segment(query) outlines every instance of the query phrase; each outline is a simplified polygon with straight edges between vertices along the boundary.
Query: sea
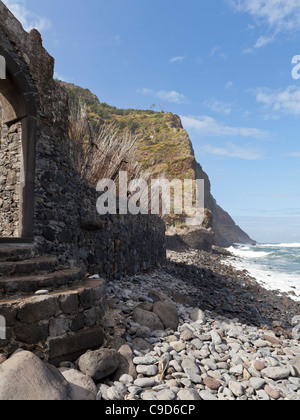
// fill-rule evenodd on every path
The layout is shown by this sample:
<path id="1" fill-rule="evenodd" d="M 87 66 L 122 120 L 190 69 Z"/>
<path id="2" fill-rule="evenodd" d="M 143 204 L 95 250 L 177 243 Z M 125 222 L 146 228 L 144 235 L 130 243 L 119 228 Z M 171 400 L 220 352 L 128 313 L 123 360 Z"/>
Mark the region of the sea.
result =
<path id="1" fill-rule="evenodd" d="M 281 291 L 277 294 L 288 293 L 292 299 L 300 302 L 300 243 L 282 243 L 280 244 L 258 244 L 254 246 L 248 245 L 241 245 L 237 244 L 228 250 L 234 255 L 234 258 L 230 258 L 230 264 L 240 270 L 246 269 L 252 277 L 256 279 L 258 283 L 268 290 Z"/>

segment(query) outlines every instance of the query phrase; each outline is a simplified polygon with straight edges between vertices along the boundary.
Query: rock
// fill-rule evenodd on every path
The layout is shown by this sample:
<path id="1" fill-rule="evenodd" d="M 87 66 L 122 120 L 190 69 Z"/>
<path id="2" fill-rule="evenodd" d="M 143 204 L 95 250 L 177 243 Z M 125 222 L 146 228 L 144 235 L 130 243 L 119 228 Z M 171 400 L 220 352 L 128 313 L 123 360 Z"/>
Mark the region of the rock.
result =
<path id="1" fill-rule="evenodd" d="M 190 370 L 186 369 L 185 372 L 190 380 L 193 382 L 191 383 L 198 384 L 202 384 L 203 380 L 202 382 L 202 377 L 199 375 Z"/>
<path id="2" fill-rule="evenodd" d="M 268 335 L 264 335 L 263 334 L 262 339 L 267 341 L 271 343 L 272 345 L 277 346 L 281 344 L 279 340 L 276 338 L 272 336 Z"/>
<path id="3" fill-rule="evenodd" d="M 258 400 L 267 401 L 271 400 L 270 399 L 269 395 L 263 390 L 259 390 L 258 392 L 257 390 L 257 394 Z"/>
<path id="4" fill-rule="evenodd" d="M 260 348 L 264 348 L 269 346 L 270 344 L 269 342 L 261 339 L 256 340 L 254 343 L 253 343 L 255 347 Z"/>
<path id="5" fill-rule="evenodd" d="M 214 379 L 210 377 L 207 377 L 203 379 L 203 381 L 204 385 L 208 387 L 211 390 L 218 391 L 221 386 L 220 382 L 215 379 Z"/>
<path id="6" fill-rule="evenodd" d="M 179 323 L 179 320 L 176 307 L 174 304 L 168 301 L 159 301 L 154 304 L 153 308 L 153 312 L 158 315 L 159 318 L 162 322 L 165 328 L 166 329 L 170 329 L 176 331 L 178 327 Z"/>
<path id="7" fill-rule="evenodd" d="M 289 377 L 290 375 L 290 370 L 285 368 L 279 367 L 270 367 L 265 369 L 261 372 L 264 377 L 275 380 L 285 379 Z"/>
<path id="8" fill-rule="evenodd" d="M 128 384 L 132 384 L 134 382 L 134 378 L 132 376 L 127 374 L 123 374 L 119 379 L 119 383 L 120 382 L 126 385 Z"/>
<path id="9" fill-rule="evenodd" d="M 44 401 L 65 400 L 72 400 L 72 394 L 70 385 L 59 371 L 52 366 L 44 364 L 37 356 L 27 351 L 22 351 L 17 353 L 0 365 L 0 400 L 5 401 L 13 400 L 26 401 L 40 400 Z"/>
<path id="10" fill-rule="evenodd" d="M 110 349 L 99 349 L 101 350 L 87 352 L 82 356 L 79 359 L 78 365 L 81 372 L 89 376 L 95 380 L 95 381 L 99 381 L 104 378 L 114 373 L 118 368 L 120 364 L 120 359 L 119 354 L 116 350 Z"/>
<path id="11" fill-rule="evenodd" d="M 293 367 L 298 377 L 300 378 L 300 356 L 296 357 L 291 363 L 292 367 Z"/>
<path id="12" fill-rule="evenodd" d="M 188 329 L 186 329 L 182 332 L 180 337 L 182 341 L 190 341 L 196 338 L 195 337 L 195 336 L 191 330 L 187 328 Z"/>
<path id="13" fill-rule="evenodd" d="M 183 389 L 179 391 L 177 395 L 180 401 L 192 401 L 201 400 L 201 399 L 197 391 L 193 389 Z"/>
<path id="14" fill-rule="evenodd" d="M 260 361 L 256 361 L 254 364 L 254 368 L 259 372 L 261 372 L 264 368 L 265 370 L 265 363 L 264 363 Z"/>
<path id="15" fill-rule="evenodd" d="M 175 400 L 176 396 L 175 392 L 169 389 L 165 389 L 160 391 L 157 393 L 157 400 L 164 401 L 171 401 Z"/>
<path id="16" fill-rule="evenodd" d="M 46 295 L 50 293 L 49 290 L 39 290 L 35 292 L 35 295 L 38 296 Z"/>
<path id="17" fill-rule="evenodd" d="M 228 387 L 231 392 L 232 392 L 234 396 L 239 397 L 243 396 L 245 391 L 245 390 L 244 386 L 240 383 L 235 381 L 229 381 Z"/>
<path id="18" fill-rule="evenodd" d="M 205 401 L 218 401 L 218 398 L 209 391 L 205 390 L 203 391 L 201 391 L 200 394 L 201 399 Z"/>
<path id="19" fill-rule="evenodd" d="M 217 370 L 217 366 L 216 363 L 215 363 L 210 359 L 202 359 L 201 362 L 202 365 L 205 366 L 209 367 L 212 371 L 213 371 Z"/>
<path id="20" fill-rule="evenodd" d="M 134 321 L 138 323 L 143 326 L 147 327 L 152 331 L 159 330 L 163 330 L 164 326 L 159 317 L 155 313 L 151 312 L 145 310 L 140 307 L 137 307 L 134 311 L 133 317 Z"/>
<path id="21" fill-rule="evenodd" d="M 175 342 L 171 342 L 170 344 L 177 353 L 182 352 L 180 351 L 185 350 L 186 346 L 186 344 L 181 342 L 182 341 L 177 341 Z"/>
<path id="22" fill-rule="evenodd" d="M 136 333 L 136 337 L 139 338 L 146 339 L 144 338 L 149 338 L 151 334 L 151 332 L 150 328 L 142 326 L 141 326 L 137 328 Z"/>
<path id="23" fill-rule="evenodd" d="M 129 345 L 124 345 L 118 350 L 120 363 L 118 368 L 114 374 L 113 375 L 113 380 L 123 382 L 119 379 L 124 375 L 128 375 L 130 376 L 134 379 L 133 380 L 137 378 L 137 374 L 135 366 L 133 362 L 133 354 L 132 350 Z"/>
<path id="24" fill-rule="evenodd" d="M 184 358 L 181 365 L 184 371 L 187 372 L 187 371 L 191 371 L 196 374 L 200 374 L 200 370 L 198 366 L 196 364 L 194 360 L 195 359 L 189 358 Z"/>
<path id="25" fill-rule="evenodd" d="M 113 386 L 108 389 L 106 393 L 107 399 L 110 401 L 119 401 L 124 400 L 124 393 L 121 392 L 117 387 Z"/>
<path id="26" fill-rule="evenodd" d="M 70 383 L 71 389 L 71 394 L 72 400 L 80 401 L 84 401 L 95 400 L 97 395 L 97 388 L 95 384 L 92 379 L 88 376 L 74 369 L 59 368 L 60 371 L 66 380 Z"/>
<path id="27" fill-rule="evenodd" d="M 229 373 L 234 375 L 237 376 L 241 376 L 243 375 L 244 367 L 241 363 L 240 365 L 235 366 L 230 369 L 229 372 Z"/>
<path id="28" fill-rule="evenodd" d="M 38 296 L 30 299 L 29 301 L 20 303 L 18 310 L 18 316 L 19 320 L 23 323 L 31 324 L 42 320 L 50 318 L 57 314 L 57 310 L 56 301 L 53 296 Z"/>
<path id="29" fill-rule="evenodd" d="M 205 313 L 200 309 L 199 308 L 195 308 L 191 314 L 190 316 L 191 320 L 195 322 L 204 323 L 206 319 Z"/>
<path id="30" fill-rule="evenodd" d="M 153 348 L 153 346 L 145 340 L 141 338 L 136 338 L 132 340 L 132 345 L 134 349 L 139 349 L 137 350 L 143 351 L 152 350 Z"/>
<path id="31" fill-rule="evenodd" d="M 192 340 L 191 343 L 192 346 L 196 348 L 194 349 L 201 350 L 202 346 L 203 348 L 203 344 L 202 341 L 198 338 L 196 338 Z"/>
<path id="32" fill-rule="evenodd" d="M 136 365 L 152 365 L 156 363 L 157 361 L 157 359 L 151 356 L 147 356 L 143 357 L 136 357 L 133 359 L 133 363 Z"/>
<path id="33" fill-rule="evenodd" d="M 145 401 L 156 401 L 157 399 L 157 393 L 152 391 L 146 391 L 141 394 L 141 399 Z"/>
<path id="34" fill-rule="evenodd" d="M 215 331 L 213 331 L 215 330 L 211 331 L 211 335 L 212 341 L 215 345 L 221 345 L 222 343 L 222 339 L 219 334 Z"/>
<path id="35" fill-rule="evenodd" d="M 266 383 L 264 379 L 255 377 L 256 378 L 251 378 L 250 381 L 251 387 L 255 390 L 257 390 L 262 389 L 265 384 Z"/>
<path id="36" fill-rule="evenodd" d="M 142 365 L 138 365 L 136 369 L 138 374 L 142 374 L 146 376 L 153 376 L 157 375 L 158 369 L 157 365 L 146 365 L 148 366 Z"/>
<path id="37" fill-rule="evenodd" d="M 277 400 L 281 398 L 281 393 L 277 390 L 276 390 L 268 385 L 266 385 L 264 389 L 264 390 L 270 398 L 271 398 L 275 400 Z"/>
<path id="38" fill-rule="evenodd" d="M 102 384 L 99 386 L 99 390 L 96 398 L 98 399 L 96 400 L 103 400 L 108 401 L 108 398 L 107 393 L 110 387 L 108 385 Z"/>
<path id="39" fill-rule="evenodd" d="M 137 379 L 134 381 L 134 385 L 139 387 L 142 388 L 150 388 L 156 384 L 154 383 L 156 383 L 154 379 L 146 378 L 139 378 L 141 379 Z"/>
<path id="40" fill-rule="evenodd" d="M 195 303 L 195 299 L 187 294 L 184 294 L 175 292 L 174 294 L 173 292 L 173 300 L 176 304 L 177 303 L 181 304 L 185 306 L 192 307 Z"/>

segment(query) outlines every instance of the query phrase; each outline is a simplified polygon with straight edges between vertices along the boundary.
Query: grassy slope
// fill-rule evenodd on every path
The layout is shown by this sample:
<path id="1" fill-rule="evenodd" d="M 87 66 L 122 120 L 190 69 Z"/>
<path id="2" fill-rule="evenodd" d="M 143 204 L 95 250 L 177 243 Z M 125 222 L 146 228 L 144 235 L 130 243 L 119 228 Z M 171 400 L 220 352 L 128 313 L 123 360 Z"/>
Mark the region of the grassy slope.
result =
<path id="1" fill-rule="evenodd" d="M 211 194 L 211 185 L 207 175 L 196 161 L 192 144 L 188 134 L 184 129 L 179 117 L 171 113 L 161 113 L 149 110 L 119 109 L 100 102 L 98 98 L 87 89 L 83 89 L 72 84 L 60 82 L 68 91 L 70 100 L 76 103 L 80 100 L 87 106 L 91 120 L 95 125 L 99 122 L 115 122 L 120 130 L 128 129 L 137 137 L 138 145 L 136 158 L 144 170 L 151 173 L 154 178 L 164 174 L 169 180 L 178 179 L 205 179 L 205 205 L 213 215 L 214 223 L 214 230 L 216 234 L 216 244 L 224 246 L 236 242 L 249 242 L 250 238 L 236 226 L 230 216 L 219 207 Z M 182 227 L 183 223 L 182 217 L 174 217 L 168 221 Z"/>

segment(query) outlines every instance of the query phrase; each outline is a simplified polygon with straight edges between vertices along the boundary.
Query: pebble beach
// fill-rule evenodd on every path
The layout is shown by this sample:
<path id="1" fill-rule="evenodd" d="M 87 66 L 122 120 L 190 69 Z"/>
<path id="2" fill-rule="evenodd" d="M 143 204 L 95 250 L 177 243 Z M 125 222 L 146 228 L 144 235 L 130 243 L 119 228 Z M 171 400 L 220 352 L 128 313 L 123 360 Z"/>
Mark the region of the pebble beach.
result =
<path id="1" fill-rule="evenodd" d="M 116 349 L 121 356 L 121 362 L 114 374 L 97 383 L 97 400 L 164 400 L 168 401 L 205 400 L 300 400 L 300 366 L 299 319 L 299 304 L 286 295 L 280 295 L 274 291 L 265 290 L 245 272 L 240 272 L 224 263 L 225 256 L 220 253 L 210 254 L 200 251 L 178 252 L 168 251 L 168 265 L 161 269 L 108 283 L 108 311 L 105 328 L 108 347 Z"/>

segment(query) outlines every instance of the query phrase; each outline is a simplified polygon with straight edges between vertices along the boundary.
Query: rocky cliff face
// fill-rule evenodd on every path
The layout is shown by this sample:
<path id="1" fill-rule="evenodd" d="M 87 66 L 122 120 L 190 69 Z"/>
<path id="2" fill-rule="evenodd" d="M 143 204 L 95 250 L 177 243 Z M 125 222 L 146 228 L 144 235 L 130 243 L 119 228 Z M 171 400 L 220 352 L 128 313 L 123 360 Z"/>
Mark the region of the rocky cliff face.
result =
<path id="1" fill-rule="evenodd" d="M 143 170 L 151 174 L 152 178 L 157 178 L 163 174 L 168 180 L 179 179 L 205 179 L 205 207 L 208 211 L 206 215 L 210 214 L 211 220 L 208 224 L 205 216 L 204 227 L 213 229 L 213 241 L 216 246 L 230 246 L 234 243 L 254 243 L 249 236 L 238 227 L 233 220 L 217 203 L 211 193 L 211 184 L 208 176 L 196 160 L 192 144 L 187 132 L 183 127 L 180 117 L 171 113 L 161 113 L 148 110 L 123 110 L 101 103 L 90 91 L 71 84 L 59 82 L 66 88 L 73 103 L 80 99 L 88 108 L 90 117 L 93 122 L 115 122 L 119 130 L 129 129 L 138 139 L 138 146 L 136 152 L 136 158 Z M 185 217 L 173 216 L 166 220 L 167 225 L 175 225 L 179 232 L 186 227 L 184 223 Z"/>

